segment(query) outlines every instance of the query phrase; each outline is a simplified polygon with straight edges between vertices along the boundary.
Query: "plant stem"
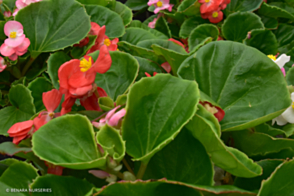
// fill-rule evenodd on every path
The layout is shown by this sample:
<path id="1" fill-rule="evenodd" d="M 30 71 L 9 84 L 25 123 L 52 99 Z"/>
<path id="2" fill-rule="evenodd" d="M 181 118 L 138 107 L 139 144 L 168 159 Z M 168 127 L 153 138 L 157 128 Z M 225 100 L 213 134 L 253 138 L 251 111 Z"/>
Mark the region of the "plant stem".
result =
<path id="1" fill-rule="evenodd" d="M 30 67 L 36 58 L 31 57 L 24 67 L 22 71 L 22 76 L 24 76 L 25 75 L 27 71 Z"/>
<path id="2" fill-rule="evenodd" d="M 143 177 L 149 161 L 149 159 L 146 163 L 142 162 L 141 163 L 139 170 L 136 177 L 138 179 L 142 179 Z"/>
<path id="3" fill-rule="evenodd" d="M 125 159 L 124 157 L 122 161 L 123 161 L 123 163 L 130 173 L 132 173 L 135 177 L 135 175 L 133 171 L 126 160 Z"/>

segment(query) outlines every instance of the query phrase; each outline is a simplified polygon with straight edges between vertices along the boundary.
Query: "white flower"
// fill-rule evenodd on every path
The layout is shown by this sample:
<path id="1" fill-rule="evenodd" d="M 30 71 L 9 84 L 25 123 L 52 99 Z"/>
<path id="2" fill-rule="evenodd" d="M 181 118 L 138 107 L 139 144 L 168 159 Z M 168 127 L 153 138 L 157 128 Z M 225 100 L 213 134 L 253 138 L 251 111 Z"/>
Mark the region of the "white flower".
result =
<path id="1" fill-rule="evenodd" d="M 277 60 L 276 57 L 272 55 L 268 55 L 268 57 L 272 59 L 280 68 L 281 70 L 287 62 L 289 62 L 291 57 L 286 55 L 287 54 L 283 54 L 279 56 Z"/>
<path id="2" fill-rule="evenodd" d="M 289 123 L 293 124 L 294 122 L 294 92 L 292 93 L 291 94 L 291 98 L 292 102 L 291 106 L 286 109 L 281 115 L 277 117 L 272 120 L 272 126 L 276 121 L 278 125 L 282 126 L 288 123 Z"/>

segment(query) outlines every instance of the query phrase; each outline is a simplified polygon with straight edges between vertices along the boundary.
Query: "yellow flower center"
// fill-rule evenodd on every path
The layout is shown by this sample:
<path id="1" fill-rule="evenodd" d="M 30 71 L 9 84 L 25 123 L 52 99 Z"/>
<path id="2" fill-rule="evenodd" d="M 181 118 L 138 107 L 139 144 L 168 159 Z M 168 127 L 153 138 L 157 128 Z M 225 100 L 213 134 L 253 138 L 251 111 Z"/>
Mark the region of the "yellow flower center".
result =
<path id="1" fill-rule="evenodd" d="M 218 111 L 215 107 L 211 107 L 207 102 L 205 105 L 204 103 L 204 108 L 205 106 L 206 110 L 213 114 L 217 113 Z"/>
<path id="2" fill-rule="evenodd" d="M 217 13 L 219 12 L 213 12 L 212 16 L 213 18 L 217 18 L 219 14 Z"/>
<path id="3" fill-rule="evenodd" d="M 157 7 L 162 7 L 163 5 L 164 4 L 160 1 L 159 1 L 156 3 Z"/>
<path id="4" fill-rule="evenodd" d="M 16 38 L 17 33 L 15 32 L 10 32 L 10 36 L 8 37 L 12 38 Z"/>
<path id="5" fill-rule="evenodd" d="M 109 46 L 111 45 L 111 43 L 110 39 L 105 39 L 104 41 L 104 45 Z"/>
<path id="6" fill-rule="evenodd" d="M 292 105 L 291 105 L 294 110 L 294 102 L 292 102 Z"/>
<path id="7" fill-rule="evenodd" d="M 273 55 L 268 55 L 269 58 L 275 61 L 276 61 L 276 57 Z"/>
<path id="8" fill-rule="evenodd" d="M 82 68 L 80 69 L 82 72 L 86 72 L 87 71 L 91 68 L 92 64 L 92 60 L 90 56 L 88 62 L 85 58 L 80 61 L 80 66 L 78 66 Z"/>
<path id="9" fill-rule="evenodd" d="M 205 0 L 206 3 L 209 3 L 211 1 L 209 0 Z"/>

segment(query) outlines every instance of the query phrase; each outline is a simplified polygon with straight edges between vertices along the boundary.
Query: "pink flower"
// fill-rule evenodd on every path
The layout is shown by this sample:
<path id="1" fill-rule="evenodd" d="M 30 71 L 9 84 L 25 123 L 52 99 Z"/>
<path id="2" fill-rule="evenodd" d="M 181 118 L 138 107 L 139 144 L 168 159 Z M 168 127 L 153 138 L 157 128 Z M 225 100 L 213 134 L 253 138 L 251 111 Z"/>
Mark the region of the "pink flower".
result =
<path id="1" fill-rule="evenodd" d="M 5 63 L 4 58 L 2 57 L 0 57 L 0 72 L 2 72 L 7 66 Z"/>
<path id="2" fill-rule="evenodd" d="M 167 9 L 167 10 L 171 12 L 172 10 L 173 4 L 169 4 L 170 0 L 149 0 L 148 4 L 147 2 L 148 6 L 154 5 L 155 7 L 154 13 L 157 14 L 159 11 Z"/>
<path id="3" fill-rule="evenodd" d="M 19 46 L 15 47 L 11 47 L 3 43 L 0 48 L 1 53 L 3 56 L 7 56 L 10 60 L 14 61 L 17 60 L 18 56 L 20 56 L 26 53 L 28 48 L 30 44 L 30 40 L 27 38 L 25 38 L 21 44 Z"/>
<path id="4" fill-rule="evenodd" d="M 19 10 L 31 4 L 31 3 L 35 3 L 43 0 L 17 0 L 15 3 L 15 4 L 17 8 L 17 9 L 14 10 L 13 16 L 15 16 L 18 12 Z"/>
<path id="5" fill-rule="evenodd" d="M 6 11 L 2 14 L 6 17 L 9 17 L 13 14 L 9 11 Z"/>
<path id="6" fill-rule="evenodd" d="M 108 112 L 105 118 L 100 119 L 100 121 L 98 122 L 92 122 L 92 124 L 96 127 L 100 129 L 100 128 L 106 124 L 110 125 L 111 126 L 117 126 L 121 118 L 125 116 L 126 110 L 124 108 L 117 112 L 115 111 L 121 106 L 118 106 Z"/>
<path id="7" fill-rule="evenodd" d="M 153 18 L 155 19 L 153 21 L 148 23 L 148 26 L 151 28 L 155 28 L 155 23 L 156 25 L 157 18 Z"/>
<path id="8" fill-rule="evenodd" d="M 23 33 L 23 28 L 22 24 L 16 21 L 8 21 L 4 26 L 4 32 L 7 37 L 8 35 L 8 39 L 6 39 L 4 43 L 8 46 L 11 47 L 16 47 L 22 44 L 25 38 L 25 35 Z"/>

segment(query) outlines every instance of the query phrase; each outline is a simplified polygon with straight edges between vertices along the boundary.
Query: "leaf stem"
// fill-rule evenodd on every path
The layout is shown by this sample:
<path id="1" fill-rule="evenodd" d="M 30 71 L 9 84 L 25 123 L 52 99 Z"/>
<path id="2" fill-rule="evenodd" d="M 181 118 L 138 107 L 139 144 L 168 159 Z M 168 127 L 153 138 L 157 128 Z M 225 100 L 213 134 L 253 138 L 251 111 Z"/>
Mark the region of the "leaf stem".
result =
<path id="1" fill-rule="evenodd" d="M 142 161 L 139 169 L 139 170 L 136 177 L 138 179 L 142 179 L 146 170 L 149 160 L 145 163 L 143 162 Z"/>
<path id="2" fill-rule="evenodd" d="M 24 76 L 25 75 L 27 71 L 30 67 L 36 58 L 31 57 L 24 67 L 22 71 L 22 76 Z"/>
<path id="3" fill-rule="evenodd" d="M 123 163 L 130 173 L 132 173 L 135 177 L 135 175 L 133 171 L 129 165 L 125 158 L 123 158 L 122 162 L 123 160 Z"/>

